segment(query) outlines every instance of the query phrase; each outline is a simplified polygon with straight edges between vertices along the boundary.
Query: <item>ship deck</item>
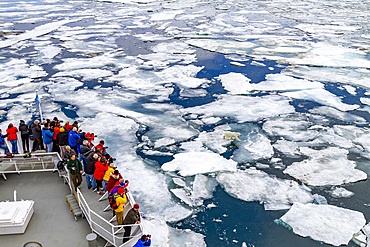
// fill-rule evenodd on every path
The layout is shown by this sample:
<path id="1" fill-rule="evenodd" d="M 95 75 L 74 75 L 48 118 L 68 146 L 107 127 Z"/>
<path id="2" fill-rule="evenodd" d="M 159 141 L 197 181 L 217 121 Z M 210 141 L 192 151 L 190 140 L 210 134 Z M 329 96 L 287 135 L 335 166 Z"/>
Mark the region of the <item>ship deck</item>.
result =
<path id="1" fill-rule="evenodd" d="M 13 202 L 13 194 L 15 189 L 17 192 L 17 200 L 35 200 L 34 213 L 24 234 L 4 235 L 0 235 L 1 246 L 21 246 L 30 241 L 34 241 L 46 246 L 66 246 L 83 247 L 87 246 L 86 235 L 92 232 L 88 222 L 80 217 L 75 221 L 74 217 L 65 198 L 70 192 L 68 185 L 64 184 L 64 180 L 58 176 L 58 173 L 48 172 L 31 172 L 33 173 L 7 174 L 7 180 L 0 178 L 0 201 L 8 200 Z M 89 199 L 89 203 L 96 203 L 95 208 L 99 206 L 103 207 L 107 202 L 97 202 L 99 196 L 86 188 L 86 183 L 84 176 L 81 192 L 85 190 L 84 195 Z M 98 246 L 104 246 L 106 241 L 98 237 Z M 112 217 L 112 211 L 101 213 L 107 217 Z"/>

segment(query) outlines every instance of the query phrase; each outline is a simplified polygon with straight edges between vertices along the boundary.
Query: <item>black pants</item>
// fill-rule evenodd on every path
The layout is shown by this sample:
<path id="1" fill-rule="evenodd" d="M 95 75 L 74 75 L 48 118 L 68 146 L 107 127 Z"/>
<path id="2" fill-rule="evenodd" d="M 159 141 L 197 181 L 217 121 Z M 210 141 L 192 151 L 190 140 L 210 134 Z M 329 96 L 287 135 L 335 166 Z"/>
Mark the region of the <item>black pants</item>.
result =
<path id="1" fill-rule="evenodd" d="M 21 134 L 21 135 L 23 150 L 24 153 L 29 152 L 29 134 Z"/>
<path id="2" fill-rule="evenodd" d="M 103 188 L 102 181 L 104 180 L 100 179 L 102 180 L 96 180 L 97 190 L 98 191 Z"/>
<path id="3" fill-rule="evenodd" d="M 123 238 L 123 243 L 127 242 L 129 239 L 131 232 L 131 226 L 125 226 L 124 229 L 125 230 Z"/>
<path id="4" fill-rule="evenodd" d="M 33 146 L 32 150 L 35 151 L 36 149 L 37 143 L 39 144 L 39 148 L 40 150 L 44 150 L 44 148 L 42 138 L 35 138 L 33 144 Z"/>

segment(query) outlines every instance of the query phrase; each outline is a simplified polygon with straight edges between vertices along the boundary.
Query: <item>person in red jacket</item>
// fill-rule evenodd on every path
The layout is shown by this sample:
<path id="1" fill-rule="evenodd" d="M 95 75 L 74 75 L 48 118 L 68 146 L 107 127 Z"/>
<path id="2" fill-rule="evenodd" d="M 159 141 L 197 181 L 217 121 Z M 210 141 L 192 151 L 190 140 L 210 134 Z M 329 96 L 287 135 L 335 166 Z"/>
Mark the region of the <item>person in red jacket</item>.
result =
<path id="1" fill-rule="evenodd" d="M 97 192 L 97 194 L 102 195 L 103 193 L 103 186 L 102 184 L 103 178 L 108 167 L 106 160 L 102 156 L 102 158 L 99 157 L 97 162 L 95 164 L 95 168 L 94 177 L 96 180 L 97 188 L 96 186 Z"/>
<path id="2" fill-rule="evenodd" d="M 98 145 L 97 144 L 95 148 L 97 149 L 101 149 L 99 150 L 103 151 L 103 147 L 105 143 L 104 140 L 101 140 Z"/>
<path id="3" fill-rule="evenodd" d="M 17 134 L 18 130 L 11 122 L 8 126 L 8 129 L 6 131 L 8 134 L 8 140 L 12 145 L 12 153 L 18 154 L 17 141 Z"/>

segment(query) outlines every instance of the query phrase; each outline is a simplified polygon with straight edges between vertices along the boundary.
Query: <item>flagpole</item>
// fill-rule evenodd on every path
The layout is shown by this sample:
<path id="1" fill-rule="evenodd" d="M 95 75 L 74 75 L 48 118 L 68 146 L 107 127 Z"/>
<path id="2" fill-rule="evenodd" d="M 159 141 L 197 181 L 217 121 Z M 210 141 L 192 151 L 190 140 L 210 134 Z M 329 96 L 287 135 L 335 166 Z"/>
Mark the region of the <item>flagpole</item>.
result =
<path id="1" fill-rule="evenodd" d="M 38 90 L 36 90 L 36 96 L 35 100 L 38 104 L 39 106 L 40 115 L 41 119 L 41 123 L 43 123 L 43 118 L 42 113 L 41 102 L 38 96 Z"/>

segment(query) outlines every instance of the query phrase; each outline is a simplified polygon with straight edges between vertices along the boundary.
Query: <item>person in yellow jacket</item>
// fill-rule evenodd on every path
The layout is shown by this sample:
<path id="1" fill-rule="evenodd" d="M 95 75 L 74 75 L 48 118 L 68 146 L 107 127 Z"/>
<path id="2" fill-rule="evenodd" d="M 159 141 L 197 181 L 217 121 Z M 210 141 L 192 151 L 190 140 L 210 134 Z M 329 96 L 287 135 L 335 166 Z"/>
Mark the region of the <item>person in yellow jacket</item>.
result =
<path id="1" fill-rule="evenodd" d="M 103 180 L 105 183 L 104 187 L 104 191 L 106 191 L 106 189 L 108 182 L 110 178 L 110 174 L 113 173 L 114 173 L 115 167 L 114 169 L 114 164 L 112 163 L 110 163 L 107 170 L 104 175 Z"/>
<path id="2" fill-rule="evenodd" d="M 118 190 L 118 194 L 120 194 L 114 198 L 116 198 L 116 202 L 117 208 L 115 209 L 117 224 L 119 225 L 123 225 L 123 215 L 124 207 L 127 202 L 127 198 L 125 192 L 124 193 L 124 188 L 120 187 Z"/>

